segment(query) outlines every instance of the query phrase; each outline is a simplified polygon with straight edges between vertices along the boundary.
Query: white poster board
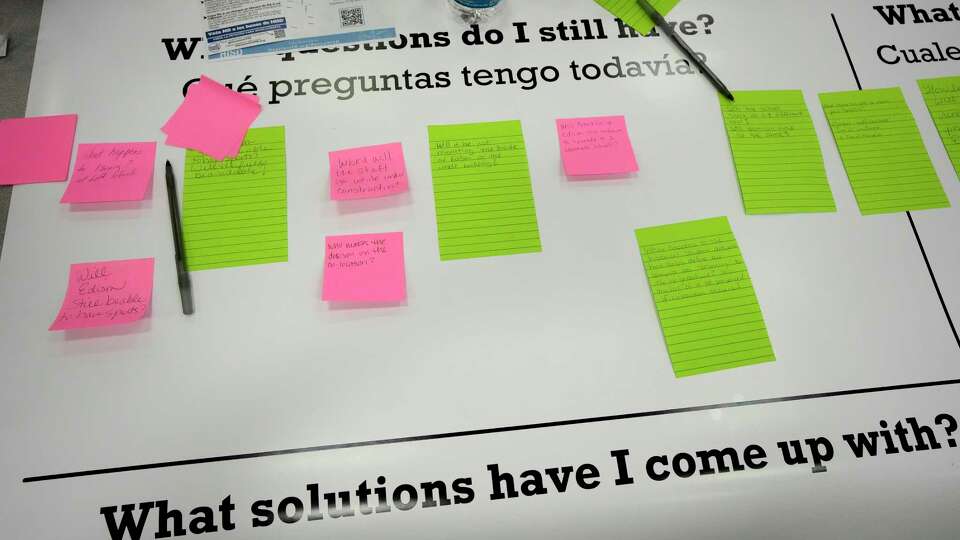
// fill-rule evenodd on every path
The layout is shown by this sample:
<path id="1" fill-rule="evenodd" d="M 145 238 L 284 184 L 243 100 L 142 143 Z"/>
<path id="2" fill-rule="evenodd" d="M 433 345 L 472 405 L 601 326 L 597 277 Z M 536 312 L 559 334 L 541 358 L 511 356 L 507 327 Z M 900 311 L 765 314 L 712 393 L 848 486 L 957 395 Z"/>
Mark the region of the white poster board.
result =
<path id="1" fill-rule="evenodd" d="M 814 118 L 839 212 L 819 215 L 745 216 L 714 89 L 699 75 L 669 75 L 655 62 L 679 60 L 680 52 L 665 38 L 619 38 L 615 20 L 591 1 L 514 0 L 493 27 L 503 31 L 503 43 L 467 46 L 445 0 L 385 2 L 400 34 L 428 33 L 431 47 L 402 46 L 210 62 L 200 58 L 199 6 L 179 0 L 144 2 L 46 0 L 27 114 L 80 113 L 77 142 L 160 140 L 159 128 L 181 100 L 183 84 L 203 73 L 225 83 L 254 82 L 265 110 L 254 126 L 287 126 L 289 263 L 193 274 L 197 315 L 181 316 L 162 173 L 164 159 L 183 171 L 184 150 L 159 145 L 152 199 L 137 207 L 80 209 L 58 204 L 63 184 L 25 186 L 15 189 L 0 268 L 0 331 L 4 376 L 0 381 L 0 516 L 7 538 L 107 538 L 124 505 L 134 505 L 131 520 L 146 512 L 142 538 L 163 537 L 157 501 L 182 512 L 185 537 L 217 527 L 217 538 L 835 538 L 954 538 L 960 528 L 956 418 L 960 417 L 960 345 L 947 316 L 960 314 L 960 185 L 919 93 L 915 79 L 960 73 L 958 61 L 886 64 L 878 57 L 878 47 L 958 46 L 957 21 L 889 25 L 867 1 L 686 0 L 669 16 L 696 30 L 688 38 L 733 89 L 802 89 Z M 633 232 L 641 227 L 728 215 L 749 267 L 778 361 L 679 381 L 673 376 Z M 543 247 L 541 254 L 452 262 L 439 261 L 426 127 L 432 124 L 521 119 L 527 145 Z M 861 217 L 819 103 L 818 92 L 856 89 L 902 86 L 954 209 Z M 156 257 L 153 309 L 146 322 L 118 331 L 59 334 L 46 331 L 60 304 L 70 262 Z M 404 231 L 409 299 L 403 307 L 334 310 L 319 299 L 325 235 Z M 554 119 L 561 117 L 626 114 L 641 171 L 625 182 L 571 182 L 562 175 Z M 395 141 L 404 143 L 411 193 L 398 198 L 343 205 L 328 201 L 327 151 Z M 405 73 L 450 73 L 450 87 L 351 94 L 346 77 Z M 555 66 L 561 76 L 555 83 L 467 86 L 461 70 Z M 576 81 L 569 64 L 608 63 L 614 57 L 644 65 L 643 77 Z M 857 458 L 843 436 L 873 432 L 882 441 L 881 423 L 908 430 L 876 455 Z M 547 494 L 496 499 L 491 466 L 513 475 L 518 490 L 540 470 Z M 608 39 L 542 42 L 558 24 L 599 18 Z M 697 451 L 734 448 L 745 470 L 702 474 Z M 331 519 L 323 495 L 349 491 L 355 515 Z M 777 443 L 819 457 L 825 472 L 812 473 L 815 463 L 787 464 Z M 908 417 L 927 428 L 942 448 L 919 450 Z M 443 481 L 451 504 L 430 507 L 427 492 L 432 481 Z M 699 470 L 681 479 L 670 464 L 685 452 Z M 309 84 L 320 77 L 340 85 L 337 92 L 316 96 Z M 389 499 L 390 513 L 375 511 L 381 486 Z M 363 488 L 371 490 L 368 515 L 358 501 Z M 924 0 L 917 7 L 943 9 L 943 2 Z M 531 42 L 516 43 L 519 24 Z"/>

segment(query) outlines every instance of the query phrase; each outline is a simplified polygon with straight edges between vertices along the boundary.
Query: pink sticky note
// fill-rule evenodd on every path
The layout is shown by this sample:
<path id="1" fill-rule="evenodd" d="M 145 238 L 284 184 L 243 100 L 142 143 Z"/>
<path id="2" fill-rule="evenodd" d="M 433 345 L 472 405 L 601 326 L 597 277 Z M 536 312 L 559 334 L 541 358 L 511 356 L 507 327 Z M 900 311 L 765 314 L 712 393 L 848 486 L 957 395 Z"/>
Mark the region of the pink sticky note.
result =
<path id="1" fill-rule="evenodd" d="M 323 280 L 323 300 L 329 302 L 388 303 L 406 300 L 406 285 L 403 243 L 403 233 L 391 233 L 332 236 L 326 238 L 325 270 Z"/>
<path id="2" fill-rule="evenodd" d="M 347 200 L 380 197 L 402 193 L 409 189 L 405 162 L 401 142 L 335 151 L 329 153 L 330 173 L 330 196 L 332 200 Z"/>
<path id="3" fill-rule="evenodd" d="M 49 330 L 55 331 L 108 326 L 131 323 L 144 318 L 151 302 L 153 286 L 154 258 L 123 260 L 76 264 L 71 265 L 67 289 L 61 309 Z"/>
<path id="4" fill-rule="evenodd" d="M 560 142 L 561 152 L 565 173 L 570 176 L 614 175 L 632 173 L 639 169 L 623 115 L 604 117 L 558 119 L 556 123 Z"/>
<path id="5" fill-rule="evenodd" d="M 154 172 L 156 142 L 145 142 L 141 143 L 117 143 L 79 144 L 72 177 L 62 198 L 60 203 L 83 203 L 125 201 L 139 201 L 144 199 Z"/>
<path id="6" fill-rule="evenodd" d="M 7 119 L 0 120 L 0 185 L 11 185 L 31 183 L 65 181 L 68 175 L 78 116 L 74 114 L 55 116 Z"/>
<path id="7" fill-rule="evenodd" d="M 260 113 L 262 108 L 257 97 L 236 92 L 203 75 L 200 81 L 190 86 L 184 101 L 161 129 L 167 135 L 166 144 L 199 151 L 218 160 L 237 155 L 243 140 L 250 126 Z"/>

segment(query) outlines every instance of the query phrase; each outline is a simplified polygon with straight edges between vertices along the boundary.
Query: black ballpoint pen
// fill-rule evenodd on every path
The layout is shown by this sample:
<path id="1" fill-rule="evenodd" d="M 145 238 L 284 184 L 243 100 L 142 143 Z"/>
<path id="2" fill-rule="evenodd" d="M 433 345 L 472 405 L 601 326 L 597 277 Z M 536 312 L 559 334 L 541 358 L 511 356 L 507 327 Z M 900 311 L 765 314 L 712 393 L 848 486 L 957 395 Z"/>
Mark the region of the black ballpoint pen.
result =
<path id="1" fill-rule="evenodd" d="M 677 46 L 681 48 L 691 61 L 695 63 L 722 95 L 731 101 L 734 101 L 734 97 L 724 84 L 719 78 L 680 36 L 676 34 L 673 28 L 655 8 L 646 0 L 637 0 L 639 5 L 662 31 L 672 39 Z"/>
<path id="2" fill-rule="evenodd" d="M 192 287 L 187 267 L 183 236 L 175 178 L 171 163 L 166 161 L 166 181 L 169 207 L 175 250 L 175 259 L 177 271 L 177 276 L 181 299 L 183 314 L 188 315 L 194 314 Z"/>

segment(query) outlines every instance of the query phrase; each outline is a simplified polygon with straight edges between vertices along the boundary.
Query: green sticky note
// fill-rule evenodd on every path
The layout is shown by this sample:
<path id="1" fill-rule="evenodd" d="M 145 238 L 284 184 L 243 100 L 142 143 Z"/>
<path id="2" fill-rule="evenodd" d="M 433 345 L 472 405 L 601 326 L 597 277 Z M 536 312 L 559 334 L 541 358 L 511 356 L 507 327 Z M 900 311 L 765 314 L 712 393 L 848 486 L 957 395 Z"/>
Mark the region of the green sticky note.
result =
<path id="1" fill-rule="evenodd" d="M 928 79 L 918 81 L 923 96 L 959 178 L 960 178 L 960 76 Z"/>
<path id="2" fill-rule="evenodd" d="M 640 6 L 636 0 L 596 0 L 594 1 L 643 35 L 649 35 L 655 25 L 653 21 Z M 649 3 L 662 15 L 666 15 L 678 4 L 680 0 L 649 0 Z"/>
<path id="3" fill-rule="evenodd" d="M 819 212 L 836 212 L 836 206 L 827 178 L 818 137 L 801 91 L 795 90 L 734 92 L 735 102 L 718 96 L 736 168 L 746 214 L 773 214 Z"/>
<path id="4" fill-rule="evenodd" d="M 638 229 L 636 235 L 675 375 L 683 377 L 772 361 L 775 357 L 757 298 L 742 255 L 726 217 Z"/>
<path id="5" fill-rule="evenodd" d="M 838 92 L 821 94 L 820 99 L 830 125 L 862 215 L 870 215 L 915 210 L 950 207 L 949 202 L 924 145 L 914 118 L 899 87 L 873 90 Z"/>
<path id="6" fill-rule="evenodd" d="M 537 252 L 542 250 L 526 151 L 521 125 L 519 121 L 433 126 L 428 127 L 441 261 Z"/>
<path id="7" fill-rule="evenodd" d="M 237 157 L 218 161 L 191 149 L 186 152 L 183 198 L 183 229 L 189 270 L 198 270 L 286 262 L 288 257 L 285 135 L 283 126 L 249 129 Z"/>

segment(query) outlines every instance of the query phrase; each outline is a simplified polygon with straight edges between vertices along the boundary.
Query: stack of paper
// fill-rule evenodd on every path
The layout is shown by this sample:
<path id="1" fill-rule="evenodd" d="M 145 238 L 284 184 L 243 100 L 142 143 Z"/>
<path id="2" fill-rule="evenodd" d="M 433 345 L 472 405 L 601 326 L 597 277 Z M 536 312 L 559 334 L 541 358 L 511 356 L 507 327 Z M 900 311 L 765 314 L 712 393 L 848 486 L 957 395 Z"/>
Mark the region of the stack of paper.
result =
<path id="1" fill-rule="evenodd" d="M 739 246 L 726 218 L 711 219 L 640 229 L 635 232 L 675 374 L 681 377 L 772 361 L 775 357 L 756 295 Z"/>
<path id="2" fill-rule="evenodd" d="M 60 311 L 49 330 L 56 331 L 109 326 L 135 322 L 145 317 L 151 304 L 153 286 L 154 258 L 108 261 L 71 265 L 66 293 Z"/>
<path id="3" fill-rule="evenodd" d="M 349 200 L 380 197 L 402 193 L 408 191 L 408 179 L 402 146 L 399 142 L 329 152 L 330 180 L 330 200 Z"/>
<path id="4" fill-rule="evenodd" d="M 853 91 L 820 94 L 820 99 L 832 130 L 862 215 L 866 215 L 949 207 L 949 202 L 927 152 L 914 118 L 899 87 L 873 90 Z"/>
<path id="5" fill-rule="evenodd" d="M 154 172 L 156 145 L 155 141 L 141 143 L 117 143 L 79 144 L 72 177 L 60 203 L 85 203 L 127 201 L 137 201 L 145 199 Z"/>
<path id="6" fill-rule="evenodd" d="M 199 151 L 217 160 L 236 156 L 251 124 L 262 111 L 257 96 L 238 93 L 203 75 L 200 81 L 190 86 L 186 97 L 178 109 L 161 129 L 167 135 L 166 144 Z"/>
<path id="7" fill-rule="evenodd" d="M 654 29 L 655 24 L 635 0 L 595 0 L 597 4 L 603 7 L 620 19 L 643 35 L 647 35 Z M 680 0 L 649 0 L 649 2 L 660 14 L 665 16 L 668 13 L 678 4 Z"/>
<path id="8" fill-rule="evenodd" d="M 72 153 L 77 121 L 77 114 L 27 118 L 0 119 L 0 185 L 11 185 L 31 183 L 65 181 L 67 177 Z"/>
<path id="9" fill-rule="evenodd" d="M 403 239 L 403 233 L 365 234 L 327 237 L 322 297 L 324 301 L 344 303 L 392 303 L 401 302 L 406 299 L 406 284 Z"/>
<path id="10" fill-rule="evenodd" d="M 448 260 L 540 252 L 541 244 L 523 133 L 519 120 L 474 124 L 429 126 L 429 135 L 441 260 Z"/>
<path id="11" fill-rule="evenodd" d="M 922 80 L 918 81 L 921 91 L 954 167 L 960 178 L 960 76 Z"/>
<path id="12" fill-rule="evenodd" d="M 771 214 L 836 211 L 836 207 L 826 174 L 818 137 L 801 91 L 784 90 L 780 91 L 735 91 L 735 102 L 719 96 L 723 116 L 737 172 L 746 214 Z"/>
<path id="13" fill-rule="evenodd" d="M 577 176 L 590 177 L 628 174 L 638 171 L 638 166 L 624 116 L 619 116 L 559 119 L 556 123 L 565 173 L 569 176 Z"/>
<path id="14" fill-rule="evenodd" d="M 281 262 L 287 262 L 287 205 L 285 140 L 283 127 L 250 129 L 237 157 L 218 162 L 195 151 L 187 151 L 184 181 L 183 208 L 184 236 L 188 265 L 191 270 L 200 270 Z"/>

